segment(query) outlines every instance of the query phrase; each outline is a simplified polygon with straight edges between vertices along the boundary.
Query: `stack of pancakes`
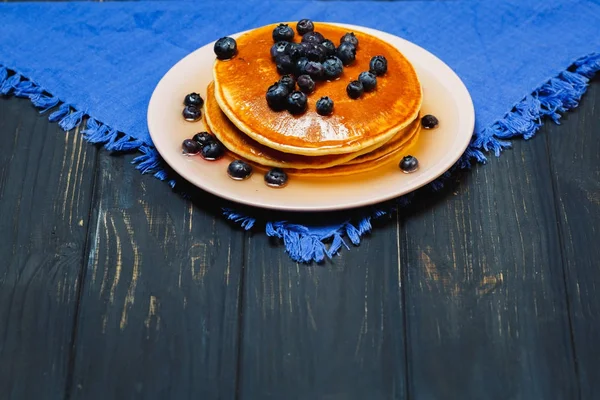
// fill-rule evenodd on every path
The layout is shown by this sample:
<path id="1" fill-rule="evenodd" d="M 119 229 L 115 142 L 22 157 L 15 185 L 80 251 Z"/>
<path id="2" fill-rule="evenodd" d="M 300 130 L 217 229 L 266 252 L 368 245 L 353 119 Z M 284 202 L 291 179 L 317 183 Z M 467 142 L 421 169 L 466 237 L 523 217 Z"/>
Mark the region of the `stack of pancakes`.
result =
<path id="1" fill-rule="evenodd" d="M 273 44 L 272 31 L 276 25 L 269 25 L 243 34 L 237 40 L 238 54 L 230 60 L 216 60 L 213 71 L 214 79 L 208 87 L 204 113 L 206 126 L 234 156 L 266 168 L 283 168 L 287 173 L 315 176 L 343 175 L 373 170 L 384 163 L 397 159 L 405 148 L 416 140 L 420 129 L 419 112 L 422 101 L 422 90 L 413 66 L 396 48 L 372 35 L 354 31 L 359 43 L 355 62 L 345 68 L 340 78 L 334 81 L 317 82 L 316 90 L 308 96 L 308 109 L 302 115 L 293 115 L 286 111 L 275 112 L 269 108 L 265 97 L 266 89 L 280 78 L 269 51 Z M 357 79 L 360 72 L 368 71 L 371 57 L 382 54 L 388 61 L 388 72 L 379 77 L 376 90 L 364 94 L 356 101 L 348 97 L 346 89 L 349 82 Z M 314 29 L 336 43 L 348 30 L 339 26 L 317 23 Z M 330 116 L 322 116 L 316 113 L 316 100 L 326 95 L 334 101 L 334 110 Z M 301 38 L 296 34 L 295 42 Z"/>

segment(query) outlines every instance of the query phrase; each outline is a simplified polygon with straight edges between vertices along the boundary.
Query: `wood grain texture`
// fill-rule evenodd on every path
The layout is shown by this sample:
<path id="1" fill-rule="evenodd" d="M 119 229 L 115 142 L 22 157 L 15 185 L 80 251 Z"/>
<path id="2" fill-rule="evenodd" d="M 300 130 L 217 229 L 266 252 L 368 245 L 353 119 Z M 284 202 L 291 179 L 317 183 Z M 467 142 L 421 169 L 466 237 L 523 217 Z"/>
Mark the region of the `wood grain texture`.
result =
<path id="1" fill-rule="evenodd" d="M 571 342 L 559 238 L 552 195 L 552 184 L 544 136 L 550 134 L 543 128 L 536 138 L 527 142 L 519 141 L 499 159 L 491 159 L 488 166 L 476 168 L 462 177 L 461 183 L 416 205 L 402 222 L 402 264 L 405 271 L 409 376 L 409 391 L 411 399 L 576 399 L 578 390 Z"/>
<path id="2" fill-rule="evenodd" d="M 547 138 L 551 161 L 550 165 L 555 187 L 555 200 L 561 236 L 561 245 L 566 273 L 567 290 L 569 297 L 573 335 L 582 399 L 600 399 L 600 344 L 597 340 L 600 336 L 600 245 L 600 164 L 600 80 L 596 80 L 585 95 L 577 112 L 564 118 L 562 125 L 549 127 Z"/>
<path id="3" fill-rule="evenodd" d="M 398 233 L 394 219 L 378 227 L 371 237 L 366 237 L 360 247 L 344 252 L 332 262 L 314 266 L 298 265 L 292 262 L 279 245 L 274 245 L 262 234 L 254 235 L 248 243 L 242 331 L 243 343 L 240 365 L 240 399 L 320 399 L 327 400 L 368 399 L 406 399 L 403 310 L 398 264 Z"/>
<path id="4" fill-rule="evenodd" d="M 235 394 L 239 301 L 244 233 L 229 226 L 220 215 L 206 211 L 216 199 L 207 195 L 199 200 L 206 203 L 201 209 L 170 190 L 166 184 L 149 175 L 143 176 L 130 165 L 132 156 L 114 157 L 103 151 L 99 155 L 97 174 L 98 195 L 95 199 L 93 216 L 94 224 L 89 231 L 90 251 L 86 266 L 76 338 L 74 343 L 75 359 L 71 392 L 71 399 L 233 399 Z"/>
<path id="5" fill-rule="evenodd" d="M 395 399 L 595 399 L 600 397 L 600 303 L 598 299 L 600 283 L 600 140 L 600 82 L 595 83 L 577 111 L 568 115 L 560 127 L 549 123 L 532 142 L 518 142 L 513 150 L 462 177 L 460 185 L 431 196 L 421 197 L 415 205 L 377 228 L 363 243 L 322 266 L 297 266 L 261 232 L 250 237 L 229 226 L 214 210 L 217 199 L 204 195 L 195 207 L 150 176 L 141 176 L 128 164 L 132 157 L 113 157 L 101 150 L 96 170 L 97 148 L 83 143 L 77 131 L 66 134 L 38 114 L 26 100 L 0 98 L 0 272 L 0 399 L 308 399 L 312 400 Z"/>
<path id="6" fill-rule="evenodd" d="M 65 133 L 55 124 L 51 124 L 33 108 L 28 100 L 2 98 L 0 103 L 0 229 L 2 236 L 0 243 L 0 351 L 0 399 L 62 399 L 67 381 L 69 365 L 69 354 L 80 281 L 79 277 L 85 250 L 93 181 L 93 168 L 97 152 L 95 148 L 86 144 L 78 130 Z"/>

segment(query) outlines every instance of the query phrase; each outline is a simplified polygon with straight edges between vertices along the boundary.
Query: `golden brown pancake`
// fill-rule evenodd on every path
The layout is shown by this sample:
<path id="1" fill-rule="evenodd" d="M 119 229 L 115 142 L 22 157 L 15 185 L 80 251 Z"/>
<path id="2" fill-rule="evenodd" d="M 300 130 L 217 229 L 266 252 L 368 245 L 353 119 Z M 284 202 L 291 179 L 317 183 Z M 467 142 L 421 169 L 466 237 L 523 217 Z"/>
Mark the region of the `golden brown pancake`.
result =
<path id="1" fill-rule="evenodd" d="M 401 145 L 393 148 L 388 152 L 378 152 L 379 149 L 371 153 L 367 153 L 361 162 L 354 163 L 350 162 L 325 169 L 286 169 L 286 172 L 291 175 L 317 177 L 329 177 L 356 174 L 370 171 L 396 160 L 401 154 L 405 150 L 417 142 L 421 128 L 420 122 L 416 121 L 407 127 L 409 131 L 406 136 L 408 139 L 403 141 Z M 379 148 L 382 149 L 387 146 L 387 144 Z"/>
<path id="2" fill-rule="evenodd" d="M 417 141 L 421 126 L 419 118 L 414 121 L 400 133 L 384 144 L 371 151 L 359 152 L 347 155 L 316 156 L 312 157 L 279 152 L 262 145 L 251 139 L 231 123 L 220 109 L 214 98 L 214 86 L 211 82 L 208 86 L 203 115 L 207 129 L 217 137 L 229 151 L 232 157 L 244 159 L 259 169 L 274 167 L 284 168 L 290 174 L 303 176 L 320 177 L 347 175 L 369 171 L 393 160 L 396 155 Z M 338 162 L 344 158 L 352 158 L 344 163 L 332 164 Z"/>
<path id="3" fill-rule="evenodd" d="M 282 152 L 312 156 L 350 153 L 386 142 L 416 119 L 422 102 L 421 86 L 413 66 L 395 47 L 369 34 L 355 31 L 359 44 L 355 62 L 346 68 L 340 78 L 332 82 L 318 82 L 315 92 L 308 96 L 308 110 L 302 115 L 294 116 L 285 111 L 275 112 L 268 107 L 265 96 L 268 87 L 280 78 L 275 65 L 270 56 L 270 49 L 273 44 L 272 31 L 276 25 L 269 25 L 244 34 L 237 39 L 238 55 L 229 61 L 217 60 L 214 65 L 215 97 L 221 109 L 240 130 L 263 145 Z M 370 59 L 376 55 L 384 55 L 388 61 L 388 72 L 378 79 L 377 89 L 356 100 L 350 99 L 345 90 L 349 82 L 358 78 L 359 73 L 368 70 Z M 314 29 L 337 44 L 340 38 L 349 29 L 317 22 Z M 316 114 L 315 102 L 322 96 L 329 96 L 335 103 L 333 115 L 326 117 Z M 296 34 L 295 42 L 301 38 Z"/>
<path id="4" fill-rule="evenodd" d="M 304 169 L 318 169 L 327 168 L 347 162 L 359 157 L 363 161 L 381 156 L 393 148 L 400 146 L 401 142 L 409 139 L 408 135 L 404 135 L 404 130 L 382 146 L 369 147 L 358 152 L 345 154 L 318 156 L 307 156 L 285 153 L 272 149 L 257 142 L 239 130 L 227 117 L 221 110 L 214 97 L 214 83 L 211 82 L 208 87 L 205 102 L 204 116 L 206 126 L 223 144 L 231 152 L 245 159 L 264 166 L 281 168 Z M 372 152 L 370 158 L 365 158 L 368 152 Z"/>

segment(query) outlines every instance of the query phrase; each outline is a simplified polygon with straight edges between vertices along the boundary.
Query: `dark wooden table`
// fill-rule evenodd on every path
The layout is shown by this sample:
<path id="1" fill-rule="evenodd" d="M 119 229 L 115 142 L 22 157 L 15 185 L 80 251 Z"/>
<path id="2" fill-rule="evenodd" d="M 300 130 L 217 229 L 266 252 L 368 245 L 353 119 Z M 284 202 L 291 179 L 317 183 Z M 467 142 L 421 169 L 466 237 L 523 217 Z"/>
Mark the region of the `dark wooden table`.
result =
<path id="1" fill-rule="evenodd" d="M 25 100 L 0 97 L 0 399 L 278 399 L 368 400 L 407 399 L 600 399 L 600 81 L 594 82 L 579 109 L 565 116 L 561 127 L 548 123 L 532 141 L 517 141 L 512 150 L 461 177 L 460 182 L 434 195 L 421 197 L 415 205 L 381 222 L 363 244 L 321 266 L 296 265 L 264 233 L 245 233 L 216 214 L 213 206 L 188 202 L 153 177 L 140 175 L 130 164 L 134 155 L 116 156 L 84 142 L 78 129 L 65 133 L 41 115 Z"/>

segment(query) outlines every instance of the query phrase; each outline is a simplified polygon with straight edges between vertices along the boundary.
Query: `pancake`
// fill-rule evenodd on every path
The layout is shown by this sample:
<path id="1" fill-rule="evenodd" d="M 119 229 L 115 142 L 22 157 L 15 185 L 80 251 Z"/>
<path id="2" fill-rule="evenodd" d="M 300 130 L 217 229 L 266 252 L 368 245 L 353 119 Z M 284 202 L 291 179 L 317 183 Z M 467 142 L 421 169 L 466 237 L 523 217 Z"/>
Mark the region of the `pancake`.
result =
<path id="1" fill-rule="evenodd" d="M 328 168 L 345 163 L 360 163 L 378 158 L 398 148 L 411 138 L 412 123 L 389 141 L 380 146 L 373 146 L 354 153 L 324 156 L 304 156 L 280 152 L 262 145 L 240 131 L 227 117 L 221 110 L 214 98 L 214 85 L 211 81 L 207 89 L 204 112 L 205 124 L 210 132 L 216 136 L 230 152 L 259 165 L 289 169 L 321 169 Z M 418 123 L 416 119 L 413 124 Z"/>
<path id="2" fill-rule="evenodd" d="M 387 142 L 373 150 L 357 156 L 343 164 L 358 164 L 380 159 L 381 157 L 391 153 L 395 153 L 405 147 L 408 143 L 413 141 L 414 137 L 418 132 L 415 128 L 415 125 L 420 125 L 420 120 L 416 119 L 399 133 Z"/>
<path id="3" fill-rule="evenodd" d="M 340 79 L 330 82 L 318 82 L 316 90 L 308 96 L 308 109 L 303 115 L 295 116 L 287 112 L 275 112 L 268 107 L 265 97 L 267 88 L 279 79 L 275 64 L 271 59 L 269 50 L 273 43 L 272 30 L 277 25 L 269 25 L 249 32 L 237 38 L 238 55 L 229 61 L 216 60 L 213 70 L 215 82 L 215 97 L 221 109 L 240 130 L 261 144 L 282 152 L 311 156 L 346 154 L 379 145 L 389 140 L 416 119 L 422 103 L 422 90 L 416 73 L 412 65 L 396 48 L 372 35 L 355 31 L 359 43 L 356 60 L 351 66 L 345 67 Z M 376 55 L 384 55 L 388 61 L 388 72 L 378 79 L 377 89 L 356 100 L 350 99 L 346 92 L 347 83 L 358 78 L 360 72 L 368 70 L 370 59 Z M 348 29 L 330 24 L 318 23 L 314 29 L 338 44 L 340 38 Z M 335 103 L 333 115 L 326 117 L 316 114 L 315 102 L 322 96 L 330 96 Z M 297 34 L 294 41 L 301 40 Z"/>
<path id="4" fill-rule="evenodd" d="M 404 140 L 401 145 L 393 148 L 387 152 L 380 152 L 376 155 L 377 151 L 364 155 L 370 157 L 364 157 L 361 162 L 354 163 L 350 162 L 325 169 L 286 169 L 286 172 L 291 175 L 310 177 L 327 177 L 348 175 L 352 175 L 371 171 L 393 161 L 398 160 L 400 154 L 417 142 L 421 129 L 420 123 L 416 122 L 408 126 L 409 133 L 407 135 L 407 140 Z"/>
<path id="5" fill-rule="evenodd" d="M 373 146 L 354 153 L 320 156 L 307 156 L 285 153 L 272 149 L 257 142 L 239 130 L 227 117 L 220 108 L 214 97 L 214 85 L 212 81 L 207 88 L 204 111 L 205 123 L 207 127 L 223 144 L 231 152 L 245 159 L 264 166 L 281 168 L 304 169 L 318 169 L 327 168 L 347 162 L 359 157 L 365 156 L 370 152 L 387 146 Z M 404 130 L 387 143 L 397 147 L 404 136 Z M 378 152 L 377 157 L 385 153 L 384 148 Z"/>

